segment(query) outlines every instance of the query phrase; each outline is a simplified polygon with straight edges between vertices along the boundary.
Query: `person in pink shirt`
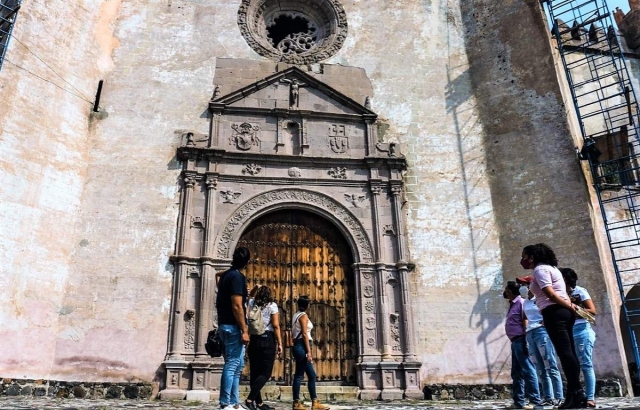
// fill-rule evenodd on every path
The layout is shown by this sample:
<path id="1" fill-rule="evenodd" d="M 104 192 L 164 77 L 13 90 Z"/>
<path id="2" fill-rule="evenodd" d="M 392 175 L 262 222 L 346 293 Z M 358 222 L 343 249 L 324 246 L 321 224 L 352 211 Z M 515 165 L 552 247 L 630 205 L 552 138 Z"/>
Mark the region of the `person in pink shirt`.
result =
<path id="1" fill-rule="evenodd" d="M 567 380 L 567 390 L 563 404 L 558 409 L 586 408 L 586 398 L 585 393 L 580 384 L 580 366 L 575 352 L 573 336 L 573 328 L 575 320 L 575 306 L 571 303 L 562 274 L 557 268 L 558 262 L 554 252 L 547 244 L 540 243 L 533 245 L 528 245 L 523 249 L 520 264 L 525 269 L 533 269 L 533 278 L 529 289 L 534 295 L 542 316 L 545 327 L 562 365 L 563 371 Z"/>

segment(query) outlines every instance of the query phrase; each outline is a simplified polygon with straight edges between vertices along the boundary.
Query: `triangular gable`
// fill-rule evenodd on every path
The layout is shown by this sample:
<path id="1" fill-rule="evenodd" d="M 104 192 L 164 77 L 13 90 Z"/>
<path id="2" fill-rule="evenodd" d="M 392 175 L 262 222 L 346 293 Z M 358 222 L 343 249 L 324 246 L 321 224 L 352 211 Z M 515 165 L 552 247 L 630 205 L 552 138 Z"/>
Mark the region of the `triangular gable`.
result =
<path id="1" fill-rule="evenodd" d="M 310 93 L 308 98 L 323 101 L 330 105 L 342 109 L 345 113 L 359 115 L 376 116 L 374 112 L 316 78 L 296 67 L 290 67 L 290 68 L 274 74 L 256 82 L 219 98 L 216 98 L 211 102 L 217 105 L 221 104 L 228 106 L 251 106 L 250 100 L 259 95 L 261 99 L 270 98 L 265 94 L 268 88 L 274 85 L 284 85 L 289 83 L 295 79 L 302 85 L 300 91 Z"/>

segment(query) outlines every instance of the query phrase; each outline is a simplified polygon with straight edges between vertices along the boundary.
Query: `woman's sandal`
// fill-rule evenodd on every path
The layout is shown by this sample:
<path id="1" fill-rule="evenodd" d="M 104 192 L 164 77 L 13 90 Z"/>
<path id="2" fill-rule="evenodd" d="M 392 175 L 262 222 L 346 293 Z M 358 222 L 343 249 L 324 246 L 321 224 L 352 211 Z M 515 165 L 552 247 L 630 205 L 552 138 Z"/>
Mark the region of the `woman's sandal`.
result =
<path id="1" fill-rule="evenodd" d="M 596 403 L 593 401 L 586 401 L 586 408 L 596 408 Z"/>

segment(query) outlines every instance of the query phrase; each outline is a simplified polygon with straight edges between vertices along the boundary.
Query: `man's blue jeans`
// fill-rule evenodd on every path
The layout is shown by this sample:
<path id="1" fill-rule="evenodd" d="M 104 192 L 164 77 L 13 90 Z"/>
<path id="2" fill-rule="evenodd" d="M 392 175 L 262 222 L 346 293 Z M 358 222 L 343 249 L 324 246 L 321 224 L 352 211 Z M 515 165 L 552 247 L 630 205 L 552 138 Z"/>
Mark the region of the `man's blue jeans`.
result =
<path id="1" fill-rule="evenodd" d="M 589 323 L 581 323 L 574 325 L 573 332 L 575 349 L 581 369 L 583 373 L 585 382 L 585 393 L 587 400 L 594 401 L 596 382 L 592 358 L 592 354 L 596 337 L 595 333 Z"/>
<path id="2" fill-rule="evenodd" d="M 521 406 L 525 406 L 525 392 L 531 404 L 541 404 L 541 400 L 539 391 L 538 382 L 535 369 L 529 358 L 525 335 L 516 338 L 511 342 L 512 358 L 512 364 L 511 375 L 513 383 L 513 396 L 514 404 Z"/>
<path id="3" fill-rule="evenodd" d="M 241 329 L 236 325 L 221 324 L 218 329 L 220 338 L 224 346 L 223 352 L 224 364 L 221 378 L 220 393 L 219 401 L 221 406 L 236 405 L 240 403 L 239 394 L 239 384 L 240 378 L 244 365 L 244 357 L 245 347 L 241 340 Z"/>
<path id="4" fill-rule="evenodd" d="M 543 397 L 544 400 L 564 400 L 562 379 L 558 367 L 555 350 L 546 330 L 544 327 L 539 327 L 527 332 L 527 340 L 531 361 L 534 365 L 537 371 L 538 379 L 542 385 Z"/>

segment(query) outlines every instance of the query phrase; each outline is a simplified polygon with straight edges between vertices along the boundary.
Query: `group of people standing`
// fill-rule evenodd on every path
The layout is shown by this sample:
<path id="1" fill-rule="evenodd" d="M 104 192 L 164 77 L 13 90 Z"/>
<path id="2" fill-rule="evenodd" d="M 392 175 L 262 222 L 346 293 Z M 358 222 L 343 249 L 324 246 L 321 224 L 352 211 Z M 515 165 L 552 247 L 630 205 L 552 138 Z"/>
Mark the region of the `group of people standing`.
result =
<path id="1" fill-rule="evenodd" d="M 523 249 L 520 264 L 524 269 L 533 270 L 532 275 L 517 278 L 507 283 L 503 295 L 510 302 L 504 329 L 511 342 L 512 360 L 513 404 L 510 408 L 523 409 L 529 406 L 535 409 L 552 409 L 595 408 L 595 377 L 592 359 L 595 334 L 589 322 L 596 313 L 595 306 L 587 290 L 577 285 L 578 277 L 575 271 L 569 268 L 558 269 L 558 262 L 554 251 L 547 245 L 541 243 L 527 246 Z M 562 379 L 557 365 L 556 354 L 559 359 L 567 381 L 567 391 L 563 393 Z M 581 368 L 584 375 L 585 387 L 580 385 L 580 374 Z M 525 402 L 527 396 L 530 404 Z M 542 385 L 542 396 L 539 392 Z"/>
<path id="2" fill-rule="evenodd" d="M 282 355 L 284 349 L 280 326 L 279 309 L 274 300 L 272 290 L 266 286 L 256 286 L 250 291 L 247 286 L 246 277 L 240 272 L 250 261 L 250 252 L 246 247 L 240 247 L 235 250 L 230 269 L 216 275 L 218 290 L 216 305 L 218 317 L 218 333 L 223 346 L 224 365 L 220 385 L 220 408 L 232 406 L 236 409 L 261 410 L 275 410 L 265 403 L 261 395 L 261 390 L 271 377 L 276 357 Z M 300 390 L 303 378 L 306 373 L 312 410 L 326 410 L 330 408 L 318 402 L 316 391 L 316 375 L 313 365 L 313 357 L 311 349 L 313 324 L 306 313 L 311 301 L 305 296 L 300 296 L 297 300 L 298 311 L 293 315 L 291 332 L 293 340 L 292 353 L 295 363 L 295 369 L 293 385 L 293 410 L 308 410 L 300 399 Z M 239 382 L 244 365 L 245 347 L 248 354 L 250 369 L 250 393 L 242 405 L 239 396 Z M 261 333 L 250 334 L 246 313 L 256 307 L 260 309 L 262 317 Z"/>

